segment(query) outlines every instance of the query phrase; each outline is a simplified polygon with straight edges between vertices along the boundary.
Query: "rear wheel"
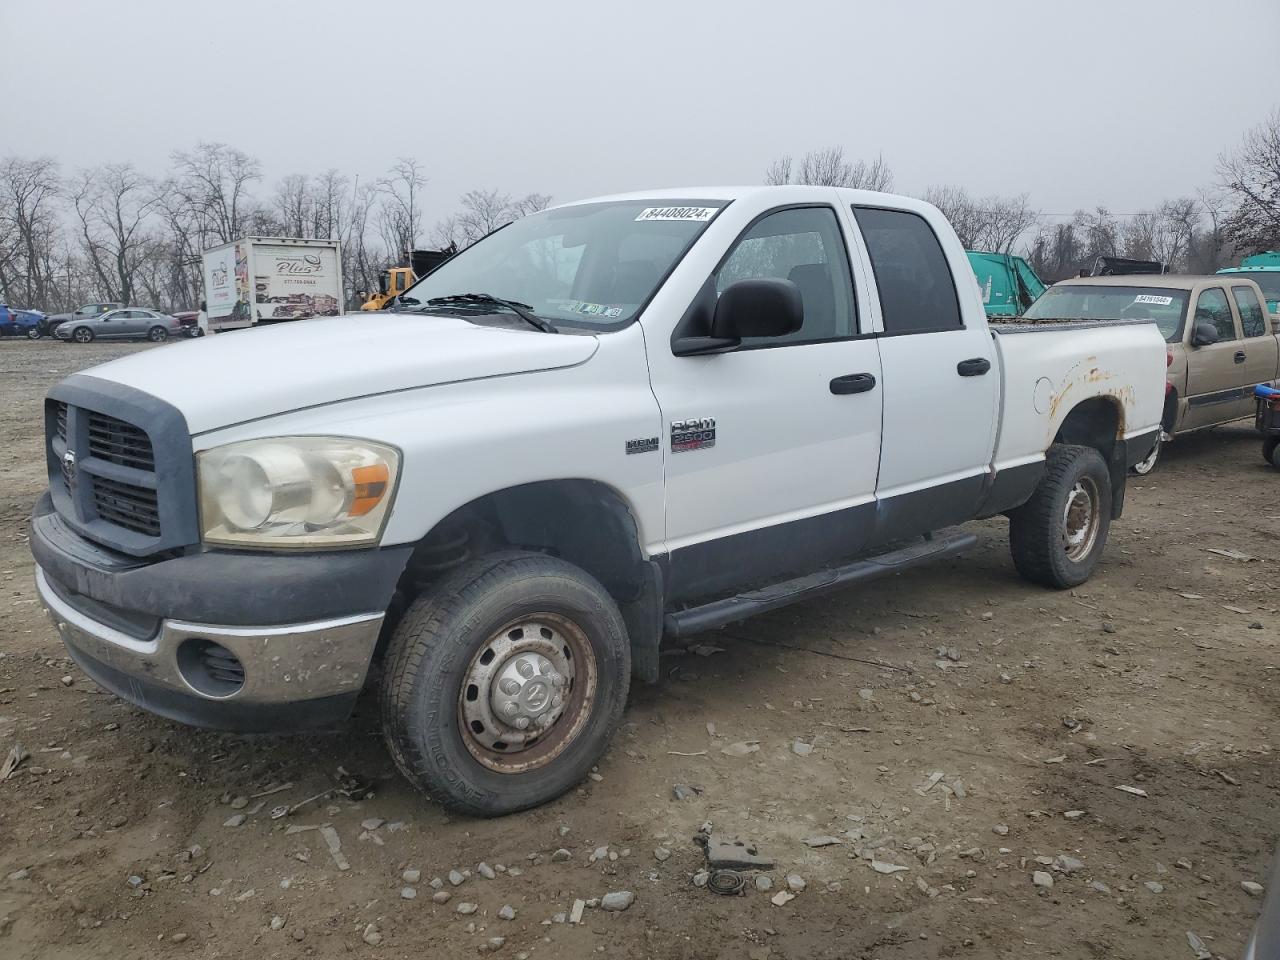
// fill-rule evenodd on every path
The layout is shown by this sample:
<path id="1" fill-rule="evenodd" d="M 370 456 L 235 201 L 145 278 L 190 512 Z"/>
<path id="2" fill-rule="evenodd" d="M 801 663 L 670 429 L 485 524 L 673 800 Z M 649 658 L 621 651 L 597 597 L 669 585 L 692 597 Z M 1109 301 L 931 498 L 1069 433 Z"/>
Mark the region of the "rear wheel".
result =
<path id="1" fill-rule="evenodd" d="M 73 332 L 72 339 L 78 343 L 85 344 L 92 342 L 95 336 L 92 330 L 86 327 L 78 327 Z"/>
<path id="2" fill-rule="evenodd" d="M 1263 456 L 1265 460 L 1273 466 L 1280 468 L 1280 437 L 1268 437 L 1264 439 L 1263 450 Z"/>
<path id="3" fill-rule="evenodd" d="M 162 326 L 157 325 L 151 327 L 148 332 L 148 340 L 156 343 L 165 341 L 168 337 L 168 331 Z"/>
<path id="4" fill-rule="evenodd" d="M 508 552 L 469 562 L 448 574 L 413 601 L 391 638 L 381 696 L 384 734 L 398 768 L 415 786 L 449 807 L 482 817 L 506 814 L 548 802 L 578 784 L 603 753 L 623 713 L 630 675 L 630 649 L 625 625 L 614 601 L 594 578 L 565 561 L 535 553 Z"/>
<path id="5" fill-rule="evenodd" d="M 1106 463 L 1097 451 L 1089 447 L 1055 444 L 1046 457 L 1046 472 L 1029 502 L 1010 513 L 1010 547 L 1015 566 L 1022 577 L 1033 582 L 1060 589 L 1076 586 L 1089 578 L 1101 558 L 1109 532 L 1112 503 L 1110 476 Z"/>

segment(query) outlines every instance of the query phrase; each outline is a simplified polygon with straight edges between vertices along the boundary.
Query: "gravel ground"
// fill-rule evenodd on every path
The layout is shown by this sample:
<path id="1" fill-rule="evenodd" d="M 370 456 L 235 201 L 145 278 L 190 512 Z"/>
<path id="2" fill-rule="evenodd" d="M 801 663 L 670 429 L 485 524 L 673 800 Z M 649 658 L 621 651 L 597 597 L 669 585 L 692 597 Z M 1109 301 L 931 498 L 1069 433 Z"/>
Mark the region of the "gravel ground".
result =
<path id="1" fill-rule="evenodd" d="M 1012 570 L 1003 520 L 976 524 L 982 543 L 969 555 L 713 632 L 665 655 L 662 685 L 633 691 L 624 726 L 595 776 L 554 804 L 492 822 L 450 817 L 400 781 L 379 738 L 371 699 L 344 730 L 324 737 L 252 738 L 197 731 L 145 714 L 100 691 L 67 660 L 34 595 L 26 518 L 43 485 L 41 396 L 61 375 L 147 346 L 0 342 L 0 758 L 19 742 L 32 754 L 0 788 L 0 957 L 456 956 L 682 958 L 1193 958 L 1190 930 L 1217 956 L 1239 957 L 1260 902 L 1241 883 L 1262 882 L 1280 822 L 1275 756 L 1280 619 L 1274 588 L 1280 508 L 1270 503 L 1277 480 L 1246 424 L 1178 441 L 1153 476 L 1131 483 L 1127 508 L 1096 577 L 1078 591 L 1054 593 L 1022 583 Z M 770 888 L 722 898 L 692 882 L 705 861 L 693 835 L 709 820 L 718 837 L 742 837 L 776 862 Z M 343 772 L 373 786 L 363 800 L 334 794 L 277 820 L 270 811 L 333 789 Z M 608 910 L 590 901 L 626 891 L 635 898 L 624 910 Z M 584 900 L 579 924 L 555 922 Z M 785 901 L 790 874 L 804 887 Z"/>

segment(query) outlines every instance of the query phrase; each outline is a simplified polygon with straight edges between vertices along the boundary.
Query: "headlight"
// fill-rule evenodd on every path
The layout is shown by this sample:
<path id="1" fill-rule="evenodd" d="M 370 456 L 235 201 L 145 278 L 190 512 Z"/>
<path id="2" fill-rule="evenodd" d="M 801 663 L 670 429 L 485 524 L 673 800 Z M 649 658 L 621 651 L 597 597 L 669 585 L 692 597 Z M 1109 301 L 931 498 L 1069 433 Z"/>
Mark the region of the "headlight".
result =
<path id="1" fill-rule="evenodd" d="M 378 542 L 393 495 L 399 468 L 399 453 L 394 448 L 369 441 L 334 437 L 282 437 L 234 443 L 197 454 L 203 540 L 207 543 L 266 548 L 326 548 L 365 546 Z"/>

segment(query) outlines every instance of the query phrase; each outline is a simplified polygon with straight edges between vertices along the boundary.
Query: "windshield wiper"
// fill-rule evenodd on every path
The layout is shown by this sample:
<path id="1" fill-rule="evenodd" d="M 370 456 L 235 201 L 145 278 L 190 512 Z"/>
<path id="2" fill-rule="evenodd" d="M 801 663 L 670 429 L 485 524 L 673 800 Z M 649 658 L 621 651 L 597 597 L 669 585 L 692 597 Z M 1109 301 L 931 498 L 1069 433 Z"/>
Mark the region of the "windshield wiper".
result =
<path id="1" fill-rule="evenodd" d="M 466 293 L 432 298 L 427 301 L 428 305 L 459 303 L 472 303 L 476 304 L 487 303 L 499 305 L 509 309 L 536 329 L 546 333 L 558 333 L 557 328 L 548 321 L 532 313 L 529 305 L 515 301 L 507 300 L 485 293 Z"/>

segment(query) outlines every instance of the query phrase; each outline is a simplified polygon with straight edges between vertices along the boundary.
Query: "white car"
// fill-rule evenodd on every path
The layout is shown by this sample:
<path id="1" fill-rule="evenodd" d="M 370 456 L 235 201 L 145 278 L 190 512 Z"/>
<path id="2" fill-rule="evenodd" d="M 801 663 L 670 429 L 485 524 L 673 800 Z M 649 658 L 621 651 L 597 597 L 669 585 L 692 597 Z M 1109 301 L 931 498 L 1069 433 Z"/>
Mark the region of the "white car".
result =
<path id="1" fill-rule="evenodd" d="M 813 186 L 668 189 L 587 201 L 542 211 L 497 231 L 436 269 L 399 298 L 397 310 L 269 328 L 131 356 L 65 379 L 47 399 L 48 493 L 36 507 L 31 537 L 39 589 L 72 655 L 100 685 L 152 711 L 198 725 L 281 732 L 345 719 L 376 655 L 384 657 L 380 695 L 390 753 L 412 783 L 457 809 L 488 816 L 538 805 L 579 783 L 604 751 L 624 709 L 630 678 L 658 679 L 658 643 L 961 551 L 976 541 L 959 523 L 1007 513 L 1015 568 L 1047 587 L 1073 587 L 1092 574 L 1123 503 L 1126 470 L 1155 446 L 1163 401 L 1165 346 L 1154 324 L 1146 321 L 989 325 L 961 243 L 937 208 L 907 197 Z"/>

